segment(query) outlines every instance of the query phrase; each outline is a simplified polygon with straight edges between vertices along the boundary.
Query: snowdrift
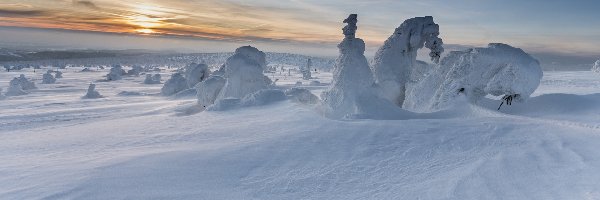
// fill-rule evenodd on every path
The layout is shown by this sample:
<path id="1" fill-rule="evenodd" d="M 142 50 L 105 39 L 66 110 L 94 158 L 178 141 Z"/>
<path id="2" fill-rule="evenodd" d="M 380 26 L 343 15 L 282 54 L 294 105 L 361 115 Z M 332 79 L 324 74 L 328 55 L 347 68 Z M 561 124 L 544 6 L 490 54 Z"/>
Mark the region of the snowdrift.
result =
<path id="1" fill-rule="evenodd" d="M 410 110 L 422 112 L 429 112 L 447 108 L 459 95 L 466 95 L 470 102 L 475 103 L 487 95 L 499 96 L 504 95 L 510 96 L 519 101 L 526 100 L 535 90 L 539 86 L 542 75 L 542 71 L 538 61 L 522 50 L 505 44 L 493 43 L 486 48 L 477 48 L 461 51 L 452 52 L 442 60 L 438 66 L 426 77 L 421 81 L 409 86 L 403 107 Z"/>

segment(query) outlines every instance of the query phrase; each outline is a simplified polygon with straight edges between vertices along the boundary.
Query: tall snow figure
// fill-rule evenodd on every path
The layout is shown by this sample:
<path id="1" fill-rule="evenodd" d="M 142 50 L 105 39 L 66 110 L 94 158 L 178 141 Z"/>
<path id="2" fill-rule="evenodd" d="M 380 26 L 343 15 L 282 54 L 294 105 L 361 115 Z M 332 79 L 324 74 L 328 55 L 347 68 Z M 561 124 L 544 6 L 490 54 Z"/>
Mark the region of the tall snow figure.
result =
<path id="1" fill-rule="evenodd" d="M 263 72 L 266 68 L 266 54 L 254 47 L 248 46 L 244 46 L 235 50 L 235 54 L 226 60 L 224 77 L 227 81 L 219 95 L 218 99 L 227 98 L 238 98 L 240 99 L 249 94 L 268 87 L 271 81 L 268 77 L 264 76 Z"/>
<path id="2" fill-rule="evenodd" d="M 308 80 L 312 78 L 311 75 L 311 68 L 312 62 L 310 58 L 307 61 L 307 62 L 306 66 L 305 66 L 301 68 L 301 72 L 303 76 L 304 81 L 305 80 Z"/>
<path id="3" fill-rule="evenodd" d="M 434 70 L 420 82 L 408 89 L 404 108 L 415 111 L 428 112 L 443 109 L 451 105 L 461 95 L 465 95 L 469 101 L 474 103 L 488 95 L 499 96 L 504 95 L 504 98 L 522 101 L 528 98 L 538 87 L 543 74 L 538 61 L 522 50 L 505 44 L 493 43 L 486 48 L 475 48 L 464 51 L 455 51 L 446 56 Z"/>
<path id="4" fill-rule="evenodd" d="M 373 76 L 368 64 L 367 60 L 364 55 L 365 48 L 365 44 L 363 40 L 355 37 L 357 18 L 357 14 L 352 14 L 342 22 L 349 24 L 342 29 L 345 36 L 344 40 L 338 45 L 340 55 L 336 60 L 334 67 L 332 83 L 328 91 L 322 93 L 321 96 L 324 105 L 331 117 L 338 118 L 347 117 L 350 115 L 365 113 L 365 107 L 372 103 L 377 103 L 370 100 L 374 95 L 372 94 L 374 82 Z"/>
<path id="5" fill-rule="evenodd" d="M 409 19 L 403 22 L 385 42 L 383 46 L 379 48 L 375 55 L 373 63 L 373 68 L 376 80 L 381 89 L 381 95 L 390 101 L 402 107 L 404 101 L 406 84 L 413 69 L 419 65 L 416 59 L 418 50 L 424 47 L 430 49 L 429 55 L 434 63 L 438 63 L 440 56 L 444 50 L 442 46 L 443 42 L 439 35 L 439 25 L 435 23 L 430 15 L 425 17 L 418 17 Z"/>
<path id="6" fill-rule="evenodd" d="M 600 60 L 597 60 L 594 64 L 594 65 L 591 70 L 593 72 L 600 73 Z"/>

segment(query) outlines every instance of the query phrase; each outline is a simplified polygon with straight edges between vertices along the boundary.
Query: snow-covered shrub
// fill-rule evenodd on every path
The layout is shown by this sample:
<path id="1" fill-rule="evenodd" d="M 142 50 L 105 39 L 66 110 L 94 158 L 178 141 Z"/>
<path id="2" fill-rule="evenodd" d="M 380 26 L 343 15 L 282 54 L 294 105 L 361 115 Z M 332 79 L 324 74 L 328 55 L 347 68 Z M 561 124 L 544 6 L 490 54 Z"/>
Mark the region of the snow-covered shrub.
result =
<path id="1" fill-rule="evenodd" d="M 43 75 L 42 80 L 42 84 L 54 84 L 56 82 L 56 78 L 52 75 L 52 72 L 53 71 L 49 70 L 44 74 Z"/>
<path id="2" fill-rule="evenodd" d="M 63 75 L 64 74 L 60 71 L 54 71 L 55 75 L 55 78 L 59 79 L 57 78 L 63 78 L 62 74 Z"/>
<path id="3" fill-rule="evenodd" d="M 357 18 L 357 14 L 352 14 L 343 22 L 349 24 L 342 29 L 345 36 L 344 40 L 338 45 L 340 55 L 336 60 L 334 67 L 332 84 L 329 89 L 321 94 L 321 98 L 328 114 L 335 118 L 339 118 L 361 113 L 366 112 L 363 108 L 369 103 L 369 99 L 376 99 L 374 92 L 374 80 L 373 75 L 364 54 L 365 48 L 365 44 L 363 40 L 355 37 Z"/>
<path id="4" fill-rule="evenodd" d="M 319 102 L 319 98 L 308 90 L 303 88 L 292 88 L 285 91 L 285 95 L 287 95 L 289 99 L 304 104 L 316 104 Z"/>
<path id="5" fill-rule="evenodd" d="M 401 106 L 405 97 L 405 88 L 407 83 L 416 64 L 417 51 L 424 47 L 430 49 L 429 55 L 434 62 L 438 62 L 441 54 L 444 50 L 442 46 L 442 39 L 438 37 L 439 33 L 439 26 L 435 23 L 432 16 L 418 17 L 409 19 L 403 22 L 376 52 L 373 62 L 373 67 L 375 78 L 381 90 L 381 96 L 394 103 Z"/>
<path id="6" fill-rule="evenodd" d="M 206 107 L 213 104 L 217 98 L 222 89 L 226 82 L 226 81 L 223 77 L 219 76 L 211 76 L 205 80 L 204 81 L 197 84 L 195 88 L 196 88 L 197 92 L 198 104 L 204 107 Z"/>
<path id="7" fill-rule="evenodd" d="M 167 80 L 161 89 L 161 94 L 167 96 L 169 96 L 177 93 L 186 89 L 188 89 L 186 80 L 181 73 L 174 73 L 169 80 Z"/>
<path id="8" fill-rule="evenodd" d="M 594 64 L 591 70 L 592 71 L 598 73 L 600 73 L 600 60 L 597 60 Z"/>
<path id="9" fill-rule="evenodd" d="M 110 70 L 109 74 L 106 75 L 108 81 L 121 80 L 123 75 L 127 74 L 126 73 L 124 69 L 123 69 L 121 65 L 114 65 Z"/>
<path id="10" fill-rule="evenodd" d="M 265 54 L 254 47 L 248 46 L 244 46 L 239 48 L 235 51 L 234 55 L 228 58 L 224 66 L 224 76 L 226 82 L 218 97 L 219 98 L 242 98 L 247 95 L 262 89 L 266 89 L 271 83 L 270 79 L 263 74 L 263 71 L 266 67 Z"/>
<path id="11" fill-rule="evenodd" d="M 542 71 L 538 61 L 522 50 L 505 44 L 493 43 L 486 48 L 475 48 L 464 51 L 456 51 L 443 58 L 438 66 L 420 82 L 408 88 L 404 108 L 416 111 L 428 112 L 443 109 L 452 104 L 459 95 L 465 95 L 469 101 L 476 102 L 489 94 L 495 96 L 508 95 L 518 101 L 526 100 L 539 85 L 542 77 Z"/>
<path id="12" fill-rule="evenodd" d="M 99 92 L 95 90 L 95 86 L 97 86 L 93 83 L 90 83 L 89 87 L 88 88 L 87 92 L 82 98 L 86 99 L 90 99 L 101 98 L 103 97 Z"/>
<path id="13" fill-rule="evenodd" d="M 190 65 L 186 66 L 185 71 L 185 77 L 187 81 L 188 87 L 192 88 L 193 87 L 198 83 L 208 78 L 210 73 L 210 72 L 207 65 L 205 64 L 201 64 L 191 63 Z"/>
<path id="14" fill-rule="evenodd" d="M 144 69 L 144 68 L 138 65 L 135 65 L 131 67 L 133 68 L 127 71 L 127 75 L 132 76 L 139 76 L 142 71 L 143 73 Z"/>
<path id="15" fill-rule="evenodd" d="M 160 84 L 161 82 L 161 75 L 159 74 L 150 75 L 152 74 L 146 74 L 145 81 L 144 79 L 144 84 Z"/>
<path id="16" fill-rule="evenodd" d="M 24 74 L 19 74 L 21 75 L 17 78 L 13 78 L 10 82 L 9 84 L 11 85 L 15 85 L 19 86 L 22 90 L 27 90 L 36 89 L 35 83 L 26 78 Z"/>

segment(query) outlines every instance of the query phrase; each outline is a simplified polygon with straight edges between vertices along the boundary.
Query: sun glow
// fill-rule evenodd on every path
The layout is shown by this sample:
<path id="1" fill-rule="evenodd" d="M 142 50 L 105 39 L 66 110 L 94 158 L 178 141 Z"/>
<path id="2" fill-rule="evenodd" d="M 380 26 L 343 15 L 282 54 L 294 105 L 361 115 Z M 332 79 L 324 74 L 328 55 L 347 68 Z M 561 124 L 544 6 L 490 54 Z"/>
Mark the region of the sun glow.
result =
<path id="1" fill-rule="evenodd" d="M 151 29 L 136 29 L 136 32 L 144 34 L 150 34 L 155 33 L 155 31 Z"/>

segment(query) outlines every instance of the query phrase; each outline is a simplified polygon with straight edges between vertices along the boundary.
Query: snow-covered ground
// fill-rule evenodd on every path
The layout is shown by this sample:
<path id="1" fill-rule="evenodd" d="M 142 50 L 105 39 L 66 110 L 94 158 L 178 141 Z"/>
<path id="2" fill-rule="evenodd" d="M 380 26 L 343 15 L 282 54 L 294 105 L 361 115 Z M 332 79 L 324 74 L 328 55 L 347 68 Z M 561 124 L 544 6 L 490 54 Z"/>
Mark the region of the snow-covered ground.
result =
<path id="1" fill-rule="evenodd" d="M 287 101 L 265 106 L 187 114 L 186 109 L 197 102 L 195 98 L 177 98 L 159 96 L 161 85 L 143 85 L 144 76 L 134 77 L 124 76 L 122 80 L 101 82 L 108 69 L 98 72 L 79 72 L 81 68 L 67 68 L 55 84 L 40 84 L 43 70 L 33 71 L 0 72 L 0 86 L 6 90 L 9 80 L 23 72 L 28 78 L 34 77 L 38 88 L 27 95 L 10 97 L 0 102 L 0 199 L 600 199 L 600 75 L 588 72 L 545 72 L 540 86 L 526 104 L 514 103 L 497 111 L 499 100 L 485 99 L 480 106 L 462 105 L 449 111 L 451 115 L 409 120 L 333 120 L 324 117 L 313 108 Z M 302 86 L 319 95 L 331 81 L 331 74 L 324 72 L 312 73 L 321 84 L 310 84 L 312 80 L 302 80 L 299 72 L 285 72 L 267 74 L 279 87 L 289 88 L 302 81 Z M 82 99 L 90 82 L 95 82 L 97 91 L 106 98 Z M 162 71 L 163 82 L 174 71 Z"/>

